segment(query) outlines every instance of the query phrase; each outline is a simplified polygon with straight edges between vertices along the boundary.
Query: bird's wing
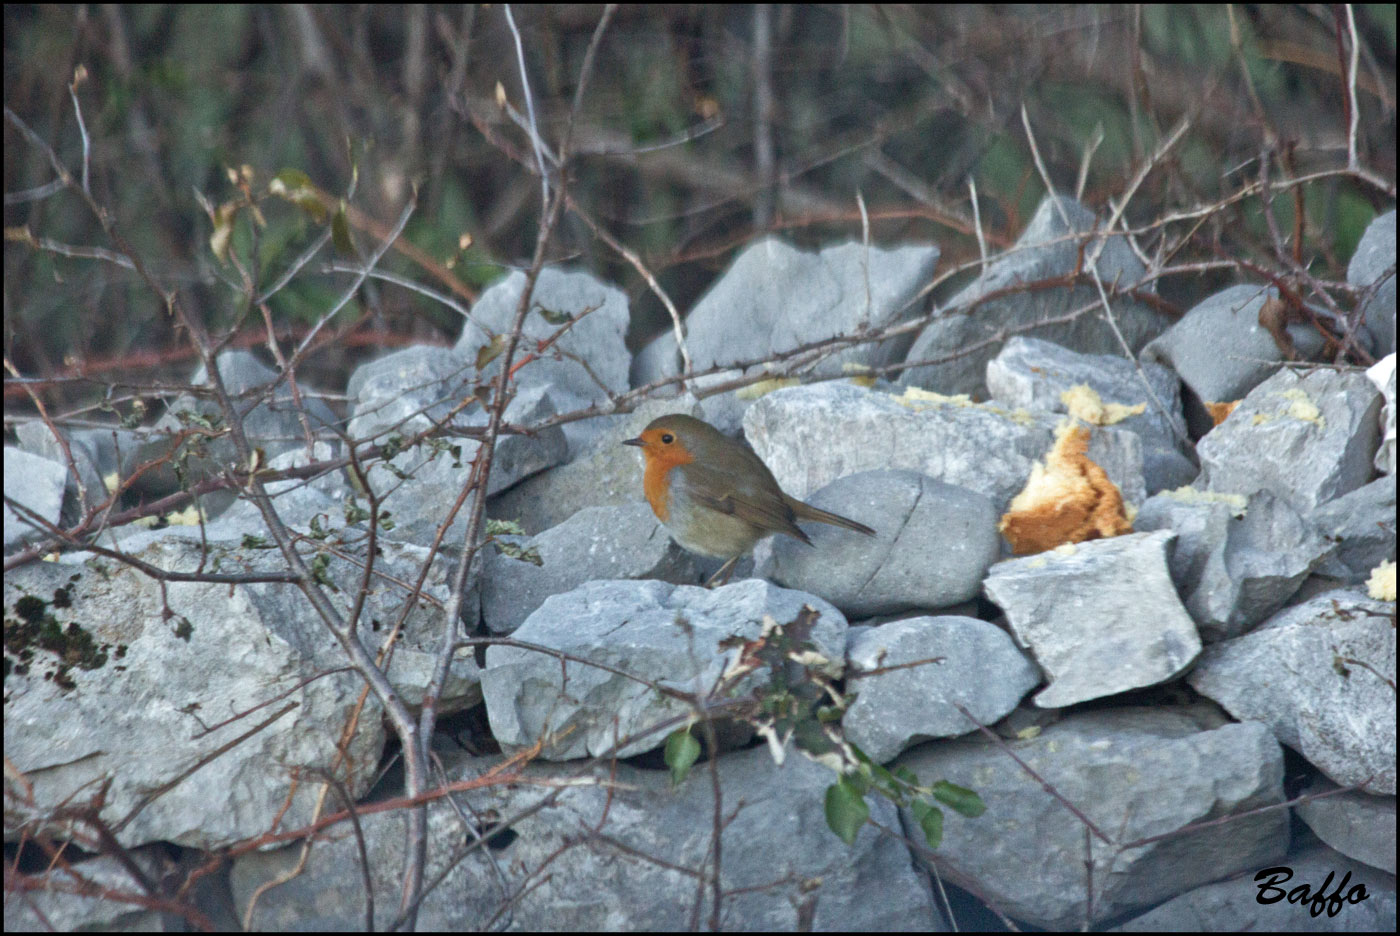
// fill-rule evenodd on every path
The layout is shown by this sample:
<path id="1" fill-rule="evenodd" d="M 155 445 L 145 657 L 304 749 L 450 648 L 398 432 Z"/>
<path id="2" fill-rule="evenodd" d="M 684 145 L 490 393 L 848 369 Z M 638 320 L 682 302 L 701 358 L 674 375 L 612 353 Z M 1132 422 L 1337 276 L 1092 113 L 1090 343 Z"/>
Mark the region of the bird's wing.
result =
<path id="1" fill-rule="evenodd" d="M 691 462 L 676 469 L 685 471 L 689 482 L 688 493 L 697 503 L 743 520 L 763 531 L 788 534 L 810 545 L 809 537 L 795 524 L 795 515 L 780 494 L 767 491 L 757 486 L 738 483 L 724 474 Z"/>

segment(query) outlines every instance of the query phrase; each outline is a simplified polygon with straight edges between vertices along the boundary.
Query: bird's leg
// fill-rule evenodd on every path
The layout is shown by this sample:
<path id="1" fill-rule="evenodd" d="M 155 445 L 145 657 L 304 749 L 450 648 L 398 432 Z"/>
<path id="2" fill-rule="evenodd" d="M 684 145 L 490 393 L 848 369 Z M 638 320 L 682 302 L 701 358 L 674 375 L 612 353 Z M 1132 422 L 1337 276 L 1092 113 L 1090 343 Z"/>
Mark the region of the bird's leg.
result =
<path id="1" fill-rule="evenodd" d="M 736 555 L 730 559 L 706 582 L 704 587 L 708 589 L 727 584 L 732 573 L 740 557 Z"/>

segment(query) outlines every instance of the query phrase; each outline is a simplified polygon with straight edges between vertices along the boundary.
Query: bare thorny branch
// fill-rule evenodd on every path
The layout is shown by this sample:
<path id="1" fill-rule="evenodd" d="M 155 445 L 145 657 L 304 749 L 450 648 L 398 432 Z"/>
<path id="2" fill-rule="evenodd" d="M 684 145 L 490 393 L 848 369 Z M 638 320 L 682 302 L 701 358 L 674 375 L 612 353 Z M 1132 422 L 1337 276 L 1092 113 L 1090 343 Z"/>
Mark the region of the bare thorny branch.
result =
<path id="1" fill-rule="evenodd" d="M 447 626 L 433 679 L 427 691 L 419 720 L 415 723 L 378 664 L 359 640 L 353 619 L 343 619 L 314 578 L 269 499 L 263 480 L 255 471 L 241 479 L 227 479 L 257 505 L 299 588 L 342 646 L 354 668 L 378 698 L 402 745 L 409 797 L 420 797 L 428 790 L 427 751 L 436 716 L 436 705 L 458 644 L 457 624 L 468 572 L 480 546 L 485 497 L 497 438 L 504 427 L 503 413 L 510 396 L 511 369 L 535 283 L 546 260 L 550 240 L 565 203 L 566 173 L 561 169 L 554 194 L 547 198 L 535 254 L 500 364 L 487 424 L 464 495 L 474 493 L 464 556 L 460 562 L 446 616 Z M 214 356 L 222 342 L 207 335 L 200 320 L 153 276 L 123 239 L 112 217 L 87 192 L 86 160 L 81 185 L 72 178 L 54 152 L 7 107 L 6 118 L 50 157 L 50 163 L 66 188 L 79 194 L 126 259 L 183 327 L 198 352 L 242 465 L 256 465 L 252 446 L 245 434 L 240 410 L 225 388 Z M 411 808 L 407 859 L 400 905 L 404 925 L 412 930 L 422 889 L 426 844 L 426 808 L 420 804 Z M 597 48 L 616 9 L 610 6 L 604 12 L 585 60 L 574 104 L 575 115 L 582 100 Z M 345 292 L 337 308 L 352 297 L 359 284 L 397 236 L 412 209 L 409 204 L 392 234 L 383 240 L 354 285 Z M 290 365 L 307 353 L 316 329 L 304 339 Z M 567 168 L 569 133 L 560 148 L 561 167 Z M 517 43 L 523 77 L 527 73 L 522 50 Z M 333 308 L 319 322 L 322 326 L 335 314 Z M 363 594 L 353 608 L 357 613 L 362 606 Z M 281 373 L 290 378 L 292 367 L 285 367 Z M 254 293 L 251 279 L 246 292 Z"/>

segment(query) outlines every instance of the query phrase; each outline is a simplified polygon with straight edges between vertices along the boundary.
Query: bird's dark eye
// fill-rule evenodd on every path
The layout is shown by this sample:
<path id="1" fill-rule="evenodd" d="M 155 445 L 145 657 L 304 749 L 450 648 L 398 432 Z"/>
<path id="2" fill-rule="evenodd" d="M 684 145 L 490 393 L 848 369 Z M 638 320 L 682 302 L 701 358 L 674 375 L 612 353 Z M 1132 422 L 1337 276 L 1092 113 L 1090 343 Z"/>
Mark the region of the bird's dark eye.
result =
<path id="1" fill-rule="evenodd" d="M 661 441 L 665 444 L 671 444 L 674 440 L 674 436 L 669 433 L 664 433 L 661 437 Z"/>

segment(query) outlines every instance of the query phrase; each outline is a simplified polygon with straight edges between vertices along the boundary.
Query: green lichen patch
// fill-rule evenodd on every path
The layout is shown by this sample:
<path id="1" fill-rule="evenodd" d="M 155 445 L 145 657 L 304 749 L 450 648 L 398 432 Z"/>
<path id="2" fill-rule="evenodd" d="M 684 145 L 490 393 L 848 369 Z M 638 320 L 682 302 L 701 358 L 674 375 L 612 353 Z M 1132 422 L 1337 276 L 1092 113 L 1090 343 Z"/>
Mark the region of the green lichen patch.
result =
<path id="1" fill-rule="evenodd" d="M 107 664 L 110 645 L 99 644 L 92 634 L 76 622 L 61 622 L 52 612 L 51 608 L 66 608 L 71 606 L 71 593 L 66 587 L 57 591 L 51 604 L 33 595 L 23 595 L 16 600 L 5 616 L 3 629 L 4 661 L 4 676 L 27 674 L 35 663 L 39 650 L 53 655 L 52 662 L 58 665 L 44 673 L 44 677 L 67 691 L 76 685 L 70 674 L 72 668 L 87 670 L 99 669 Z"/>

